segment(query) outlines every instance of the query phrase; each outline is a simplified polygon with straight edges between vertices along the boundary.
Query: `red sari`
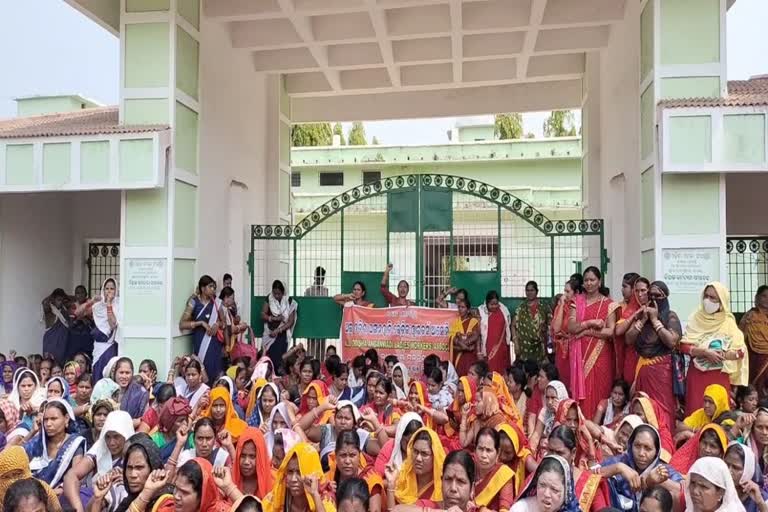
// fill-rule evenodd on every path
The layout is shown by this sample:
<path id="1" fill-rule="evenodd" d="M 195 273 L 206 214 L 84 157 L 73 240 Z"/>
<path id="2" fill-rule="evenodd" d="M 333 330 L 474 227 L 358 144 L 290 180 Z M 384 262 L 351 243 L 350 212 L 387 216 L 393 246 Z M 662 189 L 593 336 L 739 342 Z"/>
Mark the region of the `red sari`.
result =
<path id="1" fill-rule="evenodd" d="M 589 336 L 581 336 L 573 343 L 580 343 L 582 358 L 581 371 L 584 394 L 579 399 L 581 409 L 584 415 L 589 418 L 593 418 L 600 400 L 610 395 L 614 378 L 615 361 L 612 341 Z M 592 303 L 588 304 L 586 295 L 581 294 L 575 296 L 576 318 L 578 322 L 599 319 L 606 322 L 610 311 L 611 299 L 601 296 Z M 574 377 L 572 373 L 572 381 Z M 576 391 L 572 392 L 576 395 Z"/>
<path id="2" fill-rule="evenodd" d="M 583 470 L 575 483 L 575 493 L 580 505 L 580 509 L 585 512 L 594 511 L 599 511 L 610 507 L 610 492 L 607 483 L 601 476 L 588 471 Z"/>
<path id="3" fill-rule="evenodd" d="M 489 314 L 488 321 L 487 341 L 486 345 L 488 364 L 490 369 L 503 375 L 510 364 L 510 355 L 508 341 L 506 338 L 506 330 L 507 328 L 505 316 L 501 309 L 498 309 Z"/>
<path id="4" fill-rule="evenodd" d="M 572 407 L 576 407 L 578 418 L 578 426 L 575 433 L 577 441 L 576 453 L 574 460 L 574 465 L 582 469 L 586 469 L 596 462 L 600 462 L 599 456 L 601 452 L 596 449 L 594 441 L 587 427 L 585 419 L 576 401 L 572 399 L 567 399 L 561 401 L 558 405 L 555 417 L 555 423 L 563 425 L 566 424 L 568 413 Z"/>
<path id="5" fill-rule="evenodd" d="M 615 359 L 616 363 L 615 367 L 616 375 L 621 377 L 632 386 L 635 378 L 635 372 L 638 359 L 638 355 L 634 345 L 626 345 L 624 335 L 614 337 Z M 627 322 L 635 313 L 641 307 L 634 292 L 626 305 L 623 301 L 618 309 L 617 324 Z"/>
<path id="6" fill-rule="evenodd" d="M 506 465 L 497 462 L 485 477 L 475 482 L 475 496 L 474 503 L 479 507 L 485 507 L 491 510 L 501 511 L 510 509 L 515 500 L 515 472 Z"/>
<path id="7" fill-rule="evenodd" d="M 556 333 L 552 327 L 552 337 L 554 341 L 555 353 L 555 364 L 558 370 L 559 376 L 561 381 L 570 385 L 570 355 L 569 346 L 572 337 L 568 332 L 567 328 L 568 322 L 568 314 L 569 310 L 567 305 L 557 305 L 552 318 L 561 317 L 562 321 L 561 325 L 561 329 Z"/>

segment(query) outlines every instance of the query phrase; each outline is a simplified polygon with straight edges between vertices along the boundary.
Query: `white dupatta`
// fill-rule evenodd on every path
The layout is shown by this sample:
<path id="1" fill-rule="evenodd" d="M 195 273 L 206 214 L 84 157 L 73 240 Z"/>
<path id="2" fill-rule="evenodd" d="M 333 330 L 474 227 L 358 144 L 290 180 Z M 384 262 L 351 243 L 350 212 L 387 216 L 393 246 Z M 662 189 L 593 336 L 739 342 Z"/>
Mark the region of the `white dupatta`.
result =
<path id="1" fill-rule="evenodd" d="M 101 342 L 95 341 L 93 353 L 93 362 L 98 361 L 101 357 L 112 345 L 115 342 L 120 322 L 119 312 L 120 310 L 120 305 L 116 282 L 115 278 L 106 278 L 102 284 L 100 294 L 101 300 L 93 304 L 92 309 L 93 320 L 97 329 L 107 336 L 107 342 Z M 111 304 L 113 314 L 117 323 L 113 330 L 108 319 L 108 306 L 106 302 L 105 288 L 106 283 L 111 280 L 114 282 L 116 287 L 115 296 Z"/>
<path id="2" fill-rule="evenodd" d="M 290 315 L 296 311 L 298 307 L 297 301 L 291 301 L 288 293 L 284 294 L 280 301 L 276 300 L 271 292 L 267 299 L 271 316 L 278 316 L 282 315 L 286 322 L 289 319 Z M 264 322 L 264 333 L 262 339 L 262 348 L 265 353 L 274 342 L 276 338 L 272 333 L 268 326 L 268 322 Z M 295 326 L 296 317 L 286 330 L 287 341 L 289 342 L 292 338 L 292 331 Z"/>
<path id="3" fill-rule="evenodd" d="M 487 340 L 489 324 L 489 318 L 490 314 L 485 303 L 484 303 L 477 308 L 480 315 L 480 322 L 481 338 L 482 352 L 487 355 Z M 509 346 L 510 358 L 511 359 L 510 363 L 514 363 L 516 357 L 514 351 L 514 345 L 512 344 L 511 331 L 511 316 L 509 310 L 503 303 L 499 302 L 499 308 L 504 316 L 505 322 L 505 329 L 506 341 Z"/>
<path id="4" fill-rule="evenodd" d="M 200 361 L 204 362 L 213 335 L 206 333 L 203 338 L 197 355 Z M 219 309 L 221 306 L 221 301 L 215 297 L 213 301 L 211 314 L 207 322 L 209 326 L 218 322 Z M 197 315 L 196 320 L 200 320 L 208 306 L 206 304 Z"/>

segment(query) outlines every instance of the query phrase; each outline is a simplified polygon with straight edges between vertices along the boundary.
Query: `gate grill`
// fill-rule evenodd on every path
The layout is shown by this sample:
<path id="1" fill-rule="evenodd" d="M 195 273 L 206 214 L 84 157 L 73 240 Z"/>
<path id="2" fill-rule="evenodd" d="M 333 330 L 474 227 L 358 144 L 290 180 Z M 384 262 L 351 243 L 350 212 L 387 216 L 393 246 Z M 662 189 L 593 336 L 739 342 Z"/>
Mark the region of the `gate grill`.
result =
<path id="1" fill-rule="evenodd" d="M 88 287 L 90 296 L 93 297 L 100 293 L 102 284 L 105 279 L 112 277 L 119 283 L 120 266 L 119 261 L 120 243 L 89 243 L 87 264 L 88 270 Z"/>
<path id="2" fill-rule="evenodd" d="M 731 306 L 734 313 L 744 313 L 754 306 L 754 298 L 756 290 L 760 285 L 768 284 L 768 237 L 737 237 L 727 239 L 726 250 L 728 257 L 728 267 L 729 285 L 731 293 Z"/>

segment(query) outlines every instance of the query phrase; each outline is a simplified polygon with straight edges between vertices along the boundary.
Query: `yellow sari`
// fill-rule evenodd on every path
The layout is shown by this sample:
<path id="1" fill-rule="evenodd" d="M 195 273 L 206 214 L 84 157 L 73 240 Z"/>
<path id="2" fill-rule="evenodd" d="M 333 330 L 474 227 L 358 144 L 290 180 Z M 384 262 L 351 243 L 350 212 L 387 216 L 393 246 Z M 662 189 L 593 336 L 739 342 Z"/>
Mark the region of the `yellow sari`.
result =
<path id="1" fill-rule="evenodd" d="M 428 499 L 434 502 L 442 502 L 442 493 L 441 482 L 443 465 L 446 455 L 442 444 L 436 432 L 427 427 L 422 427 L 411 436 L 408 445 L 406 458 L 399 472 L 395 488 L 395 496 L 398 504 L 412 504 L 416 502 L 432 487 L 432 491 Z M 430 436 L 433 455 L 433 478 L 428 487 L 423 489 L 419 489 L 414 467 L 413 445 L 416 438 L 422 432 L 426 432 Z"/>
<path id="2" fill-rule="evenodd" d="M 528 456 L 532 455 L 530 449 L 525 445 L 518 432 L 515 428 L 508 424 L 501 424 L 496 427 L 497 431 L 506 435 L 511 441 L 517 457 L 517 463 L 515 468 L 512 468 L 515 474 L 514 478 L 515 486 L 515 492 L 520 493 L 524 485 L 527 476 L 525 463 Z"/>
<path id="3" fill-rule="evenodd" d="M 703 408 L 698 409 L 684 420 L 684 424 L 690 428 L 696 430 L 700 430 L 706 425 L 717 420 L 720 415 L 730 410 L 730 406 L 728 394 L 724 387 L 718 384 L 713 384 L 706 387 L 704 397 L 710 398 L 715 404 L 716 409 L 712 417 L 707 416 Z"/>
<path id="4" fill-rule="evenodd" d="M 326 512 L 336 512 L 335 501 L 329 493 L 324 493 L 323 489 L 326 485 L 323 475 L 319 454 L 310 444 L 302 442 L 295 445 L 286 455 L 277 473 L 274 488 L 262 501 L 263 512 L 284 512 L 287 489 L 286 478 L 288 465 L 293 458 L 297 458 L 301 477 L 316 476 L 320 481 L 321 493 L 323 497 L 323 506 Z M 309 510 L 313 512 L 317 509 L 310 494 L 306 493 Z"/>

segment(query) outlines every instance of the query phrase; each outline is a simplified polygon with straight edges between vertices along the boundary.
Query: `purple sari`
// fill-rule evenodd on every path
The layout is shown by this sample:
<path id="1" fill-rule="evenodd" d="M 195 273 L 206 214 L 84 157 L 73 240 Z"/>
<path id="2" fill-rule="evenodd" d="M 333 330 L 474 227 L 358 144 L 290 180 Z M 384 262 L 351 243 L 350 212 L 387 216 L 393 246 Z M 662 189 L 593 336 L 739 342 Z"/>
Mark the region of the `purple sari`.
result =
<path id="1" fill-rule="evenodd" d="M 141 418 L 146 410 L 149 398 L 147 390 L 144 387 L 132 380 L 131 381 L 123 395 L 120 405 L 120 408 L 124 411 L 128 412 L 132 418 Z"/>

